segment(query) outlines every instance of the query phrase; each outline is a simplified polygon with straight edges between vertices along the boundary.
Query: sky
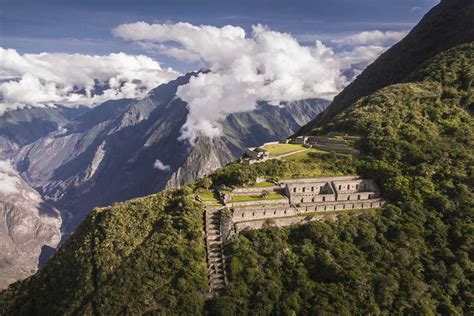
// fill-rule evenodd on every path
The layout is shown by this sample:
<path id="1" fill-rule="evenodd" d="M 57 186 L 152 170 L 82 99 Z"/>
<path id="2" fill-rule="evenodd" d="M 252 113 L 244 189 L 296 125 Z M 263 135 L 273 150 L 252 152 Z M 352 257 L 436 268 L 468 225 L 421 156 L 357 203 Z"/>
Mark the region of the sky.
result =
<path id="1" fill-rule="evenodd" d="M 188 103 L 189 112 L 188 119 L 182 130 L 181 138 L 192 141 L 200 132 L 212 137 L 221 134 L 219 123 L 229 114 L 254 109 L 258 101 L 264 101 L 277 105 L 306 98 L 320 98 L 330 100 L 364 68 L 385 50 L 403 38 L 407 33 L 438 0 L 356 0 L 306 1 L 299 0 L 179 1 L 134 0 L 93 1 L 46 0 L 42 1 L 0 0 L 0 115 L 6 111 L 27 106 L 81 105 L 94 106 L 109 99 L 144 96 L 149 90 L 186 72 L 203 68 L 211 71 L 200 75 L 178 90 L 178 96 Z"/>
<path id="2" fill-rule="evenodd" d="M 369 30 L 394 31 L 407 30 L 414 26 L 425 13 L 439 1 L 433 0 L 333 0 L 329 1 L 313 0 L 304 1 L 298 0 L 284 1 L 278 0 L 200 1 L 190 0 L 158 1 L 154 0 L 114 1 L 105 0 L 95 1 L 41 0 L 0 0 L 0 42 L 2 47 L 13 48 L 23 53 L 57 52 L 95 54 L 106 54 L 116 52 L 135 54 L 143 53 L 142 49 L 113 37 L 110 30 L 118 25 L 140 21 L 159 23 L 189 22 L 196 25 L 205 24 L 218 26 L 237 25 L 249 31 L 252 25 L 260 23 L 280 32 L 289 32 L 305 41 L 317 39 L 325 40 L 353 33 Z M 176 69 L 186 70 L 186 66 L 181 65 L 172 59 L 164 61 Z"/>

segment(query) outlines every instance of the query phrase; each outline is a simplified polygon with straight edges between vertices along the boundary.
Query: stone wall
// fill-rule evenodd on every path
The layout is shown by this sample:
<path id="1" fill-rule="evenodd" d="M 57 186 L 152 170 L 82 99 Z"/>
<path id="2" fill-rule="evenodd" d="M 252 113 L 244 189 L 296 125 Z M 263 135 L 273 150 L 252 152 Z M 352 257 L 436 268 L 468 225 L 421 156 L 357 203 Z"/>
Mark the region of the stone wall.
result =
<path id="1" fill-rule="evenodd" d="M 337 194 L 359 192 L 377 192 L 377 187 L 374 181 L 370 179 L 340 179 L 332 181 Z"/>
<path id="2" fill-rule="evenodd" d="M 291 203 L 310 203 L 325 202 L 333 201 L 337 200 L 335 194 L 299 194 L 295 196 L 291 196 Z"/>
<path id="3" fill-rule="evenodd" d="M 274 199 L 264 200 L 250 201 L 232 202 L 228 202 L 227 201 L 226 206 L 231 207 L 252 206 L 256 206 L 258 207 L 263 205 L 280 204 L 289 204 L 289 200 L 286 198 L 282 198 L 280 199 Z"/>
<path id="4" fill-rule="evenodd" d="M 378 197 L 377 196 L 376 192 L 355 192 L 351 193 L 341 193 L 337 195 L 337 201 L 344 201 L 348 200 L 349 201 L 366 200 L 374 198 Z"/>
<path id="5" fill-rule="evenodd" d="M 353 180 L 357 180 L 361 179 L 360 177 L 356 176 L 340 176 L 336 177 L 329 177 L 313 178 L 297 179 L 293 179 L 281 180 L 280 183 L 284 185 L 287 184 L 299 184 L 308 183 L 321 182 L 342 181 Z"/>
<path id="6" fill-rule="evenodd" d="M 306 194 L 334 194 L 334 191 L 330 183 L 330 182 L 325 181 L 327 182 L 316 182 L 296 184 L 287 184 L 287 188 L 288 188 L 287 192 L 293 195 L 297 195 L 301 193 Z"/>
<path id="7" fill-rule="evenodd" d="M 319 215 L 307 216 L 299 216 L 280 218 L 276 218 L 269 220 L 268 219 L 251 221 L 241 222 L 235 224 L 235 232 L 238 233 L 245 230 L 249 230 L 260 229 L 266 225 L 274 226 L 279 227 L 284 227 L 293 225 L 306 223 L 317 220 L 336 220 L 339 215 L 337 214 L 317 214 Z"/>
<path id="8" fill-rule="evenodd" d="M 254 220 L 261 219 L 268 219 L 281 217 L 296 216 L 298 213 L 298 209 L 293 207 L 285 206 L 264 206 L 266 207 L 238 208 L 233 209 L 232 219 L 234 223 L 242 221 Z"/>
<path id="9" fill-rule="evenodd" d="M 372 200 L 358 201 L 350 201 L 344 202 L 335 201 L 324 203 L 308 203 L 297 205 L 297 207 L 287 206 L 289 207 L 282 206 L 278 206 L 250 207 L 236 208 L 232 210 L 232 221 L 235 223 L 246 221 L 270 219 L 286 217 L 299 216 L 306 213 L 330 211 L 349 210 L 357 209 L 378 208 L 384 206 L 384 200 L 380 199 L 370 199 Z"/>
<path id="10" fill-rule="evenodd" d="M 259 196 L 261 195 L 263 191 L 267 191 L 271 193 L 274 192 L 278 192 L 276 191 L 281 190 L 280 186 L 276 186 L 267 187 L 263 187 L 243 188 L 238 188 L 234 189 L 230 192 L 230 196 L 243 196 L 247 195 L 254 196 Z"/>

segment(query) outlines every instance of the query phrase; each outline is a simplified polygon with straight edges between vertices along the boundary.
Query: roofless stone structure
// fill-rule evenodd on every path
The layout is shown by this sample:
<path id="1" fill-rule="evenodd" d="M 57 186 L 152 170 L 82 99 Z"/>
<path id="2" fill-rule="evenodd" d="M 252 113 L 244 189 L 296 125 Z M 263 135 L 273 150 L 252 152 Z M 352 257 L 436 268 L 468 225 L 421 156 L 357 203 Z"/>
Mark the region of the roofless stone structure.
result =
<path id="1" fill-rule="evenodd" d="M 283 180 L 270 186 L 246 188 L 236 188 L 230 192 L 220 192 L 219 194 L 224 205 L 220 207 L 205 207 L 206 217 L 206 236 L 211 294 L 218 294 L 225 285 L 226 280 L 225 271 L 225 259 L 222 249 L 222 244 L 230 240 L 235 234 L 248 229 L 258 229 L 269 223 L 281 227 L 311 221 L 337 217 L 339 212 L 360 212 L 366 209 L 383 207 L 385 203 L 375 182 L 371 179 L 367 179 L 351 176 L 335 177 Z"/>

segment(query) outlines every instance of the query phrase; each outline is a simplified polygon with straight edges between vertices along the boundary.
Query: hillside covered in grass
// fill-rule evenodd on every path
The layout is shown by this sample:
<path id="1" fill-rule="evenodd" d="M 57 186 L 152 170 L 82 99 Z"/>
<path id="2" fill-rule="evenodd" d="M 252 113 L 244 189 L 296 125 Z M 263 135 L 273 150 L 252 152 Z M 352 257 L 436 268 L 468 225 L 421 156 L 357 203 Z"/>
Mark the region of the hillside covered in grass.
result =
<path id="1" fill-rule="evenodd" d="M 358 157 L 314 151 L 302 152 L 292 159 L 274 160 L 249 166 L 233 163 L 181 190 L 169 191 L 94 211 L 42 270 L 27 280 L 15 284 L 0 294 L 0 314 L 13 315 L 47 314 L 52 315 L 75 314 L 102 315 L 132 314 L 295 315 L 361 314 L 366 315 L 417 314 L 471 314 L 474 309 L 473 281 L 474 223 L 474 126 L 473 121 L 474 43 L 469 42 L 444 51 L 429 59 L 401 80 L 357 100 L 338 112 L 329 121 L 306 127 L 307 134 L 324 136 L 333 133 L 357 136 Z M 202 222 L 202 205 L 193 200 L 194 193 L 216 185 L 255 185 L 255 177 L 282 178 L 333 174 L 356 174 L 375 179 L 388 203 L 384 209 L 357 216 L 341 215 L 337 221 L 316 222 L 280 229 L 270 226 L 262 230 L 242 232 L 226 248 L 228 285 L 222 295 L 206 301 L 207 284 Z M 213 202 L 215 195 L 202 195 Z M 472 23 L 464 26 L 470 32 Z"/>
<path id="2" fill-rule="evenodd" d="M 320 124 L 327 123 L 337 114 L 361 98 L 369 95 L 383 88 L 403 81 L 423 63 L 440 53 L 451 48 L 465 43 L 474 41 L 474 28 L 472 24 L 474 17 L 474 2 L 470 0 L 441 0 L 439 4 L 429 11 L 417 25 L 411 30 L 407 36 L 384 53 L 370 65 L 348 86 L 339 94 L 335 98 L 328 108 L 317 116 L 313 121 L 303 127 L 298 133 L 306 134 Z"/>
<path id="3" fill-rule="evenodd" d="M 71 237 L 59 250 L 42 270 L 25 281 L 16 283 L 0 295 L 0 315 L 98 315 L 141 314 L 152 311 L 163 314 L 169 314 L 177 310 L 187 314 L 201 313 L 204 304 L 203 296 L 207 291 L 206 265 L 201 214 L 201 206 L 193 201 L 189 192 L 182 190 L 171 190 L 159 194 L 118 204 L 92 212 Z"/>

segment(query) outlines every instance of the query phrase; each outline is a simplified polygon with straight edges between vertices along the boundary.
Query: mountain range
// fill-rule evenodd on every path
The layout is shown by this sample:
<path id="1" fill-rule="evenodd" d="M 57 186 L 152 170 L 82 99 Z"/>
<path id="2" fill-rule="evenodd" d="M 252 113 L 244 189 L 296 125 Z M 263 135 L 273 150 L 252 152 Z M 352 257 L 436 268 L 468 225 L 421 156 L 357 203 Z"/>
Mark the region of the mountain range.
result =
<path id="1" fill-rule="evenodd" d="M 59 210 L 62 220 L 61 231 L 66 238 L 94 207 L 104 206 L 117 202 L 158 192 L 166 188 L 177 187 L 203 176 L 239 157 L 245 147 L 256 146 L 264 142 L 286 138 L 324 109 L 328 102 L 315 99 L 298 101 L 280 108 L 261 102 L 255 111 L 233 114 L 222 123 L 223 135 L 212 139 L 202 136 L 197 139 L 195 145 L 177 140 L 188 113 L 187 104 L 176 97 L 176 90 L 197 73 L 190 73 L 150 91 L 146 98 L 138 100 L 130 99 L 112 100 L 91 109 L 81 107 L 73 109 L 62 107 L 22 109 L 8 112 L 0 118 L 0 159 L 11 160 L 16 170 L 23 189 L 31 191 Z M 28 265 L 6 262 L 2 265 L 8 272 L 15 269 L 32 271 L 39 258 L 42 240 L 40 231 L 30 228 L 31 240 L 37 239 L 37 244 L 8 242 L 4 254 L 21 249 L 32 253 Z M 5 227 L 3 242 L 7 241 L 21 225 L 14 222 Z M 15 207 L 10 204 L 8 214 L 19 217 L 30 218 L 24 209 Z M 55 227 L 56 240 L 60 240 L 59 227 Z M 0 203 L 7 203 L 7 199 L 0 199 Z M 24 205 L 28 205 L 28 200 L 23 200 Z M 28 207 L 35 209 L 34 203 Z"/>

